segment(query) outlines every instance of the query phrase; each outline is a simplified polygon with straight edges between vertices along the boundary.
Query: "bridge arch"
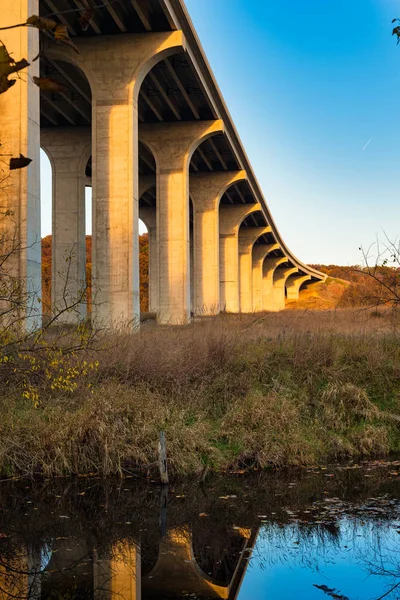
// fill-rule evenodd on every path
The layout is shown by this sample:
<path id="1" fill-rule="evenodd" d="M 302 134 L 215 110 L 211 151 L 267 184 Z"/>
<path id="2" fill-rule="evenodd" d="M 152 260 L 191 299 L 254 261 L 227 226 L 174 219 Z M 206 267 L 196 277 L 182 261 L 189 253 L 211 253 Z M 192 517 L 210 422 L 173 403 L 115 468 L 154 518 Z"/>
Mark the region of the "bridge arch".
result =
<path id="1" fill-rule="evenodd" d="M 139 97 L 140 89 L 146 77 L 157 64 L 173 55 L 186 50 L 186 41 L 182 32 L 183 31 L 174 31 L 167 34 L 153 34 L 153 37 L 158 36 L 160 38 L 156 44 L 151 49 L 146 56 L 143 57 L 141 61 L 132 73 L 132 82 L 134 82 L 133 95 L 133 99 L 136 103 Z"/>
<path id="2" fill-rule="evenodd" d="M 268 246 L 270 241 L 269 236 L 271 236 L 271 228 L 266 225 L 261 225 L 265 218 L 256 219 L 257 212 L 251 214 L 255 221 L 249 225 L 244 225 L 244 220 L 239 230 L 239 245 L 238 249 L 239 253 L 239 300 L 240 312 L 245 313 L 253 313 L 253 248 L 257 242 L 261 245 Z"/>
<path id="3" fill-rule="evenodd" d="M 72 66 L 87 82 L 90 88 L 90 94 L 92 98 L 95 95 L 97 87 L 94 74 L 88 67 L 82 55 L 65 46 L 44 41 L 43 54 L 44 64 L 48 63 L 53 66 L 55 64 L 63 67 L 63 63 Z"/>
<path id="4" fill-rule="evenodd" d="M 275 311 L 279 311 L 285 309 L 286 287 L 286 283 L 288 278 L 292 275 L 298 272 L 298 268 L 293 265 L 292 263 L 288 262 L 287 265 L 278 266 L 274 271 L 273 278 L 273 287 L 272 292 L 273 304 L 272 309 Z"/>
<path id="5" fill-rule="evenodd" d="M 207 574 L 197 560 L 194 550 L 194 540 L 192 529 L 188 526 L 169 529 L 166 535 L 160 541 L 158 557 L 154 567 L 142 578 L 143 588 L 150 597 L 154 597 L 162 585 L 164 591 L 175 597 L 177 590 L 182 588 L 208 598 L 220 598 L 227 599 L 235 596 L 240 586 L 243 575 L 248 563 L 243 557 L 246 549 L 250 551 L 255 540 L 257 533 L 247 529 L 237 529 L 232 531 L 228 539 L 235 542 L 232 549 L 237 551 L 236 560 L 232 558 L 232 565 L 225 577 L 221 580 Z M 222 576 L 221 572 L 215 575 Z"/>
<path id="6" fill-rule="evenodd" d="M 55 44 L 50 42 L 44 44 L 44 55 L 48 58 L 69 63 L 81 70 L 89 82 L 94 97 L 99 95 L 101 86 L 104 82 L 104 71 L 113 76 L 121 75 L 121 70 L 125 71 L 124 78 L 128 85 L 130 103 L 137 103 L 141 85 L 147 75 L 155 65 L 166 58 L 186 49 L 186 43 L 182 31 L 155 33 L 145 36 L 141 35 L 123 36 L 102 41 L 102 51 L 99 52 L 95 42 L 90 38 L 83 38 L 75 40 L 75 44 L 80 52 L 75 52 L 72 48 Z M 106 55 L 112 65 L 110 71 L 104 68 Z M 121 56 L 127 65 L 121 66 Z M 118 64 L 113 64 L 119 61 L 120 69 L 118 71 Z"/>

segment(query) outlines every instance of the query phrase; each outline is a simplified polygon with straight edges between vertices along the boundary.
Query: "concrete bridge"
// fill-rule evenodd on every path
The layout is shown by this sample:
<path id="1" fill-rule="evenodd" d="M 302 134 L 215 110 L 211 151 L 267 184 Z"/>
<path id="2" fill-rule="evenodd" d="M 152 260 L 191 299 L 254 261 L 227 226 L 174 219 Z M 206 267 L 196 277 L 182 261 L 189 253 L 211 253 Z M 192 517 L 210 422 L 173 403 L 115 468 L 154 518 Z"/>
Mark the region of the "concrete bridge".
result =
<path id="1" fill-rule="evenodd" d="M 79 53 L 69 45 L 56 42 L 33 27 L 21 27 L 2 32 L 1 39 L 17 61 L 24 56 L 31 64 L 27 73 L 8 91 L 0 96 L 0 133 L 3 153 L 17 156 L 21 153 L 34 161 L 25 169 L 11 172 L 6 199 L 18 240 L 18 257 L 13 266 L 15 275 L 26 281 L 33 301 L 27 311 L 36 318 L 40 311 L 40 200 L 39 177 L 41 144 L 51 160 L 53 171 L 53 209 L 52 302 L 73 302 L 85 282 L 85 185 L 92 185 L 93 210 L 92 265 L 94 300 L 92 319 L 100 324 L 138 323 L 140 311 L 139 280 L 138 219 L 142 219 L 148 228 L 150 244 L 150 310 L 156 313 L 159 324 L 187 324 L 192 315 L 214 315 L 220 312 L 243 313 L 285 309 L 285 298 L 296 299 L 301 288 L 322 280 L 325 276 L 299 261 L 286 246 L 274 222 L 182 0 L 37 0 L 14 0 L 1 6 L 0 27 L 24 22 L 31 14 L 50 15 L 65 26 Z M 49 77 L 63 85 L 58 91 L 40 90 L 32 80 L 33 76 Z M 79 318 L 86 318 L 86 305 L 83 301 L 78 307 Z M 90 22 L 79 17 L 89 9 Z M 32 61 L 40 50 L 40 60 Z M 67 313 L 67 320 L 77 317 Z"/>

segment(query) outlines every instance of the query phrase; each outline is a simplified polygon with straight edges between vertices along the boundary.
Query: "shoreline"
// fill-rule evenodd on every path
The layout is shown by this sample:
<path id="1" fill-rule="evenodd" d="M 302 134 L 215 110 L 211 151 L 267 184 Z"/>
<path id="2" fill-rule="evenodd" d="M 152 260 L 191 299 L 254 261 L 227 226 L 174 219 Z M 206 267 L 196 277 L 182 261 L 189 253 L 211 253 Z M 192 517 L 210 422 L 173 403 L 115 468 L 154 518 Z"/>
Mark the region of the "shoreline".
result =
<path id="1" fill-rule="evenodd" d="M 170 476 L 200 475 L 205 467 L 212 471 L 325 464 L 341 460 L 357 460 L 388 456 L 400 450 L 400 336 L 392 313 L 385 313 L 378 319 L 365 312 L 337 311 L 327 314 L 291 312 L 284 314 L 266 314 L 262 317 L 223 317 L 184 328 L 152 328 L 138 334 L 120 334 L 103 341 L 101 350 L 93 349 L 57 367 L 65 378 L 71 370 L 79 372 L 73 385 L 52 388 L 38 378 L 38 403 L 22 396 L 20 388 L 9 386 L 0 403 L 0 474 L 4 479 L 19 475 L 53 477 L 95 473 L 102 476 L 119 475 L 157 462 L 159 431 L 165 431 Z"/>

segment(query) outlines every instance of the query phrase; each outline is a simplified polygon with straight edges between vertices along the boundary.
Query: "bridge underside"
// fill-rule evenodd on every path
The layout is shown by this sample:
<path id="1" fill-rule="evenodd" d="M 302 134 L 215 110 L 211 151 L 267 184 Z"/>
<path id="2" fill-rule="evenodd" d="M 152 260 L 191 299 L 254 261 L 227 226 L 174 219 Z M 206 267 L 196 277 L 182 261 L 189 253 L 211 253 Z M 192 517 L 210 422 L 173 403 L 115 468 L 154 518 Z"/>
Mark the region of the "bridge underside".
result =
<path id="1" fill-rule="evenodd" d="M 3 7 L 0 26 L 25 21 L 32 13 L 46 16 L 65 26 L 74 46 L 53 41 L 51 34 L 26 27 L 4 31 L 3 41 L 17 59 L 24 57 L 31 61 L 40 52 L 40 59 L 31 63 L 29 77 L 22 79 L 0 98 L 2 142 L 6 152 L 16 156 L 21 153 L 34 159 L 27 169 L 12 173 L 7 202 L 14 215 L 21 248 L 15 270 L 32 291 L 29 312 L 38 322 L 40 310 L 40 249 L 39 146 L 43 147 L 52 162 L 53 176 L 52 298 L 54 312 L 69 306 L 62 319 L 73 322 L 87 318 L 85 255 L 85 185 L 91 185 L 93 202 L 92 245 L 93 322 L 104 326 L 139 323 L 139 281 L 138 218 L 148 226 L 150 248 L 149 269 L 150 309 L 163 324 L 187 324 L 192 315 L 214 315 L 222 311 L 237 313 L 284 309 L 286 297 L 295 299 L 301 288 L 325 277 L 299 261 L 286 247 L 273 221 L 191 23 L 181 0 L 118 0 L 108 4 L 95 0 L 18 0 L 11 6 Z M 40 76 L 40 89 L 32 80 Z"/>

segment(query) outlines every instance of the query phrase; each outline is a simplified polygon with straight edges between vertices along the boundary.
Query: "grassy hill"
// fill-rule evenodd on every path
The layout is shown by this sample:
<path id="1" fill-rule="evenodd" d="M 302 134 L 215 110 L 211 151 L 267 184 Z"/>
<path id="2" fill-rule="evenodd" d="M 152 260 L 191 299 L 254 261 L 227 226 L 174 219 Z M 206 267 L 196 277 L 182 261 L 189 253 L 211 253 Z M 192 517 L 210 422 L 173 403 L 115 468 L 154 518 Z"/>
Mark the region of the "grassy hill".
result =
<path id="1" fill-rule="evenodd" d="M 396 296 L 396 291 L 400 284 L 400 274 L 399 269 L 393 267 L 381 266 L 369 269 L 355 265 L 349 266 L 312 264 L 311 266 L 328 275 L 327 280 L 323 283 L 314 285 L 300 293 L 299 302 L 287 302 L 287 307 L 300 309 L 309 308 L 321 309 L 346 308 L 365 306 L 372 306 L 391 302 Z"/>

